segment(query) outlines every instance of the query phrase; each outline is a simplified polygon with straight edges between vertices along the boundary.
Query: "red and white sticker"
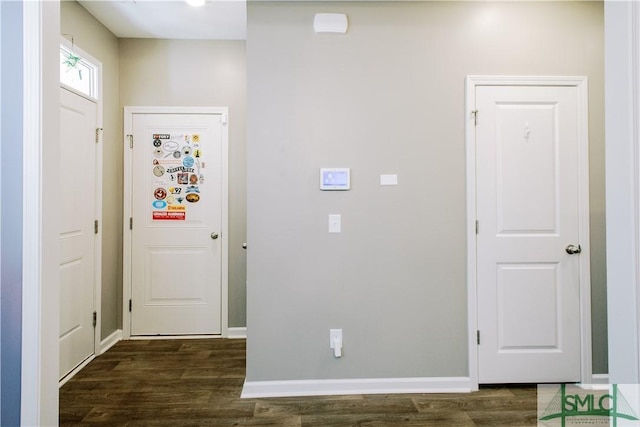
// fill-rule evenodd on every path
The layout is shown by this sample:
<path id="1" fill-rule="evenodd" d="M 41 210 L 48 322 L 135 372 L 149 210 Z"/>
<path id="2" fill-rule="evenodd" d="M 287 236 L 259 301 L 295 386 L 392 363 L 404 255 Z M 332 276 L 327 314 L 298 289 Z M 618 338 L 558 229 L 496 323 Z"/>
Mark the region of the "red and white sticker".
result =
<path id="1" fill-rule="evenodd" d="M 186 211 L 153 211 L 153 220 L 179 220 L 184 221 L 186 218 Z"/>

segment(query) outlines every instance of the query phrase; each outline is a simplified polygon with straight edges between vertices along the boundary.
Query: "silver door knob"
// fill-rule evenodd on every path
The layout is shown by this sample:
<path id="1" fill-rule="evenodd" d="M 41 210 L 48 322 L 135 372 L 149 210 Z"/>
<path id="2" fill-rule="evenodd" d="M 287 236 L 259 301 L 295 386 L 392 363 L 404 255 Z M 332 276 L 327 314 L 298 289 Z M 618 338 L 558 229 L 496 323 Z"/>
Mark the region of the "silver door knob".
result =
<path id="1" fill-rule="evenodd" d="M 218 239 L 219 235 L 217 232 L 212 232 L 210 236 L 212 237 L 210 238 L 214 240 Z"/>
<path id="2" fill-rule="evenodd" d="M 576 245 L 570 244 L 566 246 L 565 251 L 569 254 L 577 254 L 581 253 L 582 250 L 580 245 Z"/>

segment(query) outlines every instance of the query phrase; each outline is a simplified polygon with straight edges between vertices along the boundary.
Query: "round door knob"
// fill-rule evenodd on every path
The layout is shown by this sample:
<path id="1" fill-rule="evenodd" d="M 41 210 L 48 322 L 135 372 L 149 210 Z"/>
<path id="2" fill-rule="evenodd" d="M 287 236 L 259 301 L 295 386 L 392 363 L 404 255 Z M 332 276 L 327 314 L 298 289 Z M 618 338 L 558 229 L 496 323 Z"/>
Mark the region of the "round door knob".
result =
<path id="1" fill-rule="evenodd" d="M 569 254 L 577 254 L 581 253 L 582 250 L 580 245 L 575 245 L 571 244 L 566 246 L 565 251 Z"/>
<path id="2" fill-rule="evenodd" d="M 218 239 L 219 235 L 217 232 L 212 232 L 211 235 L 211 239 L 215 240 Z"/>

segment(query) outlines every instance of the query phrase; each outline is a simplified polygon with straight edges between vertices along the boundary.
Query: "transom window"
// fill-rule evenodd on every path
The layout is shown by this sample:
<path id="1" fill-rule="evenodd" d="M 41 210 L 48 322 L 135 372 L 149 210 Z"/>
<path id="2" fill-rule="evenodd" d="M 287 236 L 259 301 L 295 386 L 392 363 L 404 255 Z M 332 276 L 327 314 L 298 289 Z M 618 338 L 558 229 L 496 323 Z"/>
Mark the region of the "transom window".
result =
<path id="1" fill-rule="evenodd" d="M 79 92 L 88 96 L 94 99 L 98 99 L 98 66 L 84 58 L 78 53 L 74 52 L 74 49 L 60 44 L 60 82 L 65 85 L 74 89 Z"/>

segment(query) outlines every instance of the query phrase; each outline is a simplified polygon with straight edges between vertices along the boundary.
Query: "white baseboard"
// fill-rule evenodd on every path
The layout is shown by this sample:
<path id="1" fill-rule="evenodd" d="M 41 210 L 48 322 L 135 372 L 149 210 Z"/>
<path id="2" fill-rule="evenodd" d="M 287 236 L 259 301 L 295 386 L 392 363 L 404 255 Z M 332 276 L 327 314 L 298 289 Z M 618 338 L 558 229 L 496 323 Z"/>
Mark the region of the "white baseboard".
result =
<path id="1" fill-rule="evenodd" d="M 241 397 L 248 398 L 335 395 L 368 394 L 434 393 L 463 393 L 471 391 L 470 379 L 466 377 L 452 377 L 436 378 L 425 377 L 423 378 L 398 378 L 307 380 L 277 381 L 245 381 L 242 392 Z"/>
<path id="2" fill-rule="evenodd" d="M 148 335 L 140 335 L 138 336 L 130 336 L 126 339 L 131 340 L 184 340 L 207 339 L 221 339 L 223 335 Z"/>
<path id="3" fill-rule="evenodd" d="M 247 337 L 247 328 L 245 327 L 229 327 L 228 330 L 228 338 L 231 339 L 246 339 Z"/>
<path id="4" fill-rule="evenodd" d="M 123 332 L 120 328 L 111 334 L 106 338 L 101 341 L 99 350 L 98 355 L 105 353 L 109 349 L 123 338 Z"/>
<path id="5" fill-rule="evenodd" d="M 80 364 L 66 375 L 66 376 L 59 380 L 59 388 L 60 388 L 65 384 L 79 372 L 92 361 L 94 360 L 96 356 L 92 355 L 89 357 Z"/>

